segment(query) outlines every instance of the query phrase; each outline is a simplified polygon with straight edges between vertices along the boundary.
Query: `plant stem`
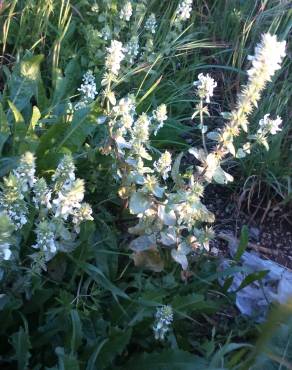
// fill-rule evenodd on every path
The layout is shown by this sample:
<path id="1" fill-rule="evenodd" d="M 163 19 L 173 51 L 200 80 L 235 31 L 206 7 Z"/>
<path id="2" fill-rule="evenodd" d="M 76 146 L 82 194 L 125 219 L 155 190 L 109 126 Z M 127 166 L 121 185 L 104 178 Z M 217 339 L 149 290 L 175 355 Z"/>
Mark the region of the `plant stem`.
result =
<path id="1" fill-rule="evenodd" d="M 200 114 L 200 123 L 202 138 L 203 147 L 206 155 L 208 155 L 208 151 L 207 149 L 205 137 L 204 133 L 203 116 L 203 101 L 201 98 L 200 102 L 200 106 L 199 110 Z"/>

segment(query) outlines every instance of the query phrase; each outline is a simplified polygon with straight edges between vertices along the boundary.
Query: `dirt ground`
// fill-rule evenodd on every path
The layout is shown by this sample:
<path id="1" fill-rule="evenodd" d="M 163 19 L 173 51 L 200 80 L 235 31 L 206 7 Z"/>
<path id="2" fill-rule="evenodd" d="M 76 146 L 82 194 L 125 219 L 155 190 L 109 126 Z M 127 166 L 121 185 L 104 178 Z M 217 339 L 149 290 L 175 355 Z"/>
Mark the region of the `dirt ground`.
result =
<path id="1" fill-rule="evenodd" d="M 274 261 L 292 270 L 292 209 L 281 207 L 275 203 L 274 205 L 270 204 L 266 204 L 259 207 L 256 202 L 248 209 L 247 204 L 240 199 L 240 195 L 236 195 L 230 192 L 226 191 L 226 188 L 211 185 L 206 191 L 205 202 L 208 209 L 214 213 L 216 217 L 214 228 L 217 235 L 224 234 L 228 234 L 238 238 L 240 237 L 241 228 L 246 225 L 249 231 L 249 240 L 248 249 L 257 251 L 263 257 Z M 225 255 L 228 253 L 227 242 L 218 236 L 212 243 L 211 248 L 215 248 L 214 251 L 219 254 Z"/>

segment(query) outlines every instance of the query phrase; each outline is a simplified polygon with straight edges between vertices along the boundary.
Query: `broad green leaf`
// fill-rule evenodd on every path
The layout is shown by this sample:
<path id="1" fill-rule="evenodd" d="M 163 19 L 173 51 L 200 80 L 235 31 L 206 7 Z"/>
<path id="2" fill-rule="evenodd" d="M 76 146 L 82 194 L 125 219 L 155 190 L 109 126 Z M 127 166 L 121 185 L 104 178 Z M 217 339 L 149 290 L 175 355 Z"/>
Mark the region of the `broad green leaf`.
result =
<path id="1" fill-rule="evenodd" d="M 65 69 L 64 76 L 60 70 L 55 71 L 56 78 L 56 82 L 54 92 L 52 99 L 51 106 L 54 107 L 58 105 L 64 98 L 68 97 L 74 93 L 78 85 L 79 85 L 81 72 L 77 59 L 72 59 L 68 64 Z"/>
<path id="2" fill-rule="evenodd" d="M 27 58 L 20 63 L 20 72 L 21 76 L 28 79 L 28 80 L 35 81 L 39 78 L 40 69 L 40 65 L 44 58 L 44 56 L 42 55 L 38 55 Z"/>
<path id="3" fill-rule="evenodd" d="M 0 177 L 2 177 L 6 175 L 13 169 L 17 166 L 18 162 L 18 157 L 3 157 L 1 158 L 0 159 Z"/>
<path id="4" fill-rule="evenodd" d="M 63 122 L 60 121 L 55 123 L 41 136 L 39 144 L 37 149 L 37 153 L 36 153 L 38 158 L 41 158 L 51 150 L 51 151 L 55 151 L 56 146 L 61 138 L 62 138 L 68 127 L 67 123 Z"/>
<path id="5" fill-rule="evenodd" d="M 64 133 L 62 138 L 59 141 L 56 147 L 56 151 L 60 150 L 62 146 L 74 151 L 78 151 L 86 139 L 94 130 L 96 126 L 92 118 L 89 113 L 91 109 L 87 108 L 83 108 L 75 111 L 72 122 L 69 123 L 67 129 Z"/>
<path id="6" fill-rule="evenodd" d="M 27 55 L 19 63 L 15 65 L 8 84 L 9 92 L 9 98 L 16 107 L 21 112 L 30 110 L 31 108 L 30 100 L 34 96 L 38 99 L 38 93 L 40 89 L 40 65 L 44 57 L 43 55 L 37 55 L 35 56 Z"/>

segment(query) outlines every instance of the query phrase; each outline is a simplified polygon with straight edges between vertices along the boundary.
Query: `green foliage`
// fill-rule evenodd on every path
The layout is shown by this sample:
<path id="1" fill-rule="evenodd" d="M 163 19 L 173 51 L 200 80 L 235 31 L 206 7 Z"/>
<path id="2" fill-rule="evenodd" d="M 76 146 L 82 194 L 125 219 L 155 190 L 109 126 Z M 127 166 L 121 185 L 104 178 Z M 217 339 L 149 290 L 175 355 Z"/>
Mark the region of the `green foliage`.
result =
<path id="1" fill-rule="evenodd" d="M 77 168 L 77 174 L 85 180 L 86 199 L 93 207 L 94 221 L 81 224 L 78 243 L 69 242 L 72 252 L 58 254 L 46 264 L 46 271 L 35 271 L 30 257 L 35 240 L 34 223 L 38 213 L 25 194 L 24 201 L 28 207 L 29 221 L 20 233 L 14 233 L 14 226 L 0 213 L 0 246 L 6 243 L 17 245 L 17 261 L 0 261 L 0 369 L 96 370 L 149 369 L 161 370 L 278 369 L 291 368 L 291 307 L 287 305 L 271 316 L 265 325 L 259 325 L 240 315 L 235 307 L 235 293 L 227 293 L 235 274 L 246 269 L 237 265 L 248 244 L 248 228 L 242 229 L 239 247 L 230 268 L 220 271 L 220 260 L 209 254 L 191 253 L 190 270 L 182 271 L 171 259 L 170 248 L 158 249 L 148 234 L 134 244 L 127 230 L 135 222 L 133 214 L 145 213 L 152 201 L 141 190 L 133 191 L 131 197 L 120 197 L 120 177 L 116 175 L 116 168 L 124 170 L 119 156 L 112 155 L 114 146 L 105 123 L 107 117 L 102 82 L 105 56 L 111 39 L 119 39 L 125 45 L 138 35 L 141 49 L 138 58 L 124 63 L 121 75 L 111 83 L 117 100 L 132 92 L 137 101 L 137 114 L 154 111 L 162 103 L 167 105 L 169 119 L 156 136 L 152 135 L 149 150 L 155 161 L 162 150 L 168 149 L 175 159 L 170 177 L 162 184 L 165 188 L 170 182 L 175 190 L 181 187 L 197 163 L 193 156 L 191 160 L 180 152 L 201 143 L 198 117 L 190 118 L 198 102 L 191 87 L 200 72 L 208 71 L 220 82 L 215 92 L 217 103 L 211 103 L 208 121 L 212 130 L 224 126 L 220 111 L 227 112 L 234 106 L 239 87 L 246 80 L 245 69 L 247 58 L 262 32 L 270 31 L 289 41 L 292 15 L 290 2 L 198 0 L 194 2 L 194 10 L 186 24 L 175 24 L 175 13 L 179 1 L 133 1 L 134 15 L 130 23 L 119 18 L 122 1 L 52 0 L 15 0 L 0 2 L 0 181 L 17 167 L 20 156 L 29 151 L 36 155 L 37 175 L 49 181 L 64 154 L 73 155 Z M 272 85 L 268 87 L 256 112 L 251 118 L 252 129 L 267 111 L 281 116 L 284 123 L 283 131 L 269 143 L 270 150 L 259 147 L 248 157 L 233 162 L 237 189 L 241 189 L 243 180 L 252 176 L 265 183 L 287 203 L 291 198 L 291 133 L 290 90 L 291 60 L 289 56 Z M 155 341 L 153 333 L 154 314 L 160 305 L 172 305 L 175 319 L 165 342 Z M 82 77 L 88 69 L 93 70 L 99 97 L 81 109 L 73 109 L 81 100 L 80 86 Z M 157 17 L 157 30 L 155 36 L 144 30 L 145 21 L 152 12 Z M 249 274 L 238 289 L 262 279 L 267 271 Z M 246 141 L 241 135 L 236 142 L 237 148 Z M 112 33 L 109 39 L 103 36 L 108 27 Z M 223 288 L 217 281 L 221 278 L 226 279 Z M 171 217 L 165 213 L 163 219 L 172 222 Z M 209 150 L 215 143 L 207 142 Z"/>

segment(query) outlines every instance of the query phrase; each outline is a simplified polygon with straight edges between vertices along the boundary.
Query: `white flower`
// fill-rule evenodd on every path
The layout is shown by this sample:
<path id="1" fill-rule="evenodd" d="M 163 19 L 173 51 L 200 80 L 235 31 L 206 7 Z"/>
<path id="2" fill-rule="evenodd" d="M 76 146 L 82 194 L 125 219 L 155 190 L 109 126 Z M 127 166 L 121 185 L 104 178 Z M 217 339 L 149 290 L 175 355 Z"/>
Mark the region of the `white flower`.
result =
<path id="1" fill-rule="evenodd" d="M 57 245 L 55 240 L 54 231 L 54 226 L 47 221 L 42 221 L 37 225 L 36 232 L 36 244 L 32 246 L 32 247 L 36 249 L 40 249 L 43 253 L 44 252 L 47 260 L 51 259 L 53 256 L 57 251 Z"/>
<path id="2" fill-rule="evenodd" d="M 173 310 L 171 306 L 169 305 L 164 305 L 164 306 L 157 308 L 157 310 L 155 316 L 155 322 L 153 327 L 154 335 L 156 340 L 162 340 L 162 342 L 165 338 L 165 336 L 170 329 L 170 327 L 173 321 Z"/>
<path id="3" fill-rule="evenodd" d="M 91 11 L 97 13 L 99 12 L 99 6 L 97 4 L 93 4 L 91 7 Z"/>
<path id="4" fill-rule="evenodd" d="M 133 63 L 139 52 L 139 45 L 138 38 L 134 36 L 131 39 L 126 45 L 125 47 L 125 51 L 126 57 L 129 62 L 129 63 Z"/>
<path id="5" fill-rule="evenodd" d="M 130 1 L 128 1 L 123 7 L 120 12 L 120 19 L 127 21 L 129 21 L 132 15 L 133 9 L 132 10 L 132 5 Z"/>
<path id="6" fill-rule="evenodd" d="M 154 13 L 152 13 L 147 19 L 145 23 L 145 29 L 150 32 L 150 33 L 155 34 L 157 25 L 156 18 Z"/>
<path id="7" fill-rule="evenodd" d="M 22 228 L 27 222 L 28 209 L 24 198 L 23 189 L 23 177 L 18 177 L 10 172 L 9 176 L 4 178 L 2 186 L 3 191 L 0 194 L 0 211 L 4 211 L 10 219 L 14 225 L 16 229 Z"/>
<path id="8" fill-rule="evenodd" d="M 65 155 L 60 162 L 56 170 L 54 175 L 52 176 L 52 180 L 56 182 L 56 184 L 61 186 L 66 182 L 75 180 L 75 167 L 72 156 L 70 155 Z"/>
<path id="9" fill-rule="evenodd" d="M 179 4 L 176 12 L 178 20 L 183 21 L 185 21 L 190 18 L 192 9 L 192 4 L 193 0 L 184 0 L 179 3 Z"/>
<path id="10" fill-rule="evenodd" d="M 21 181 L 22 185 L 21 184 L 22 190 L 24 192 L 28 191 L 29 187 L 32 187 L 35 181 L 35 170 L 36 172 L 35 163 L 35 159 L 34 155 L 30 152 L 27 152 L 21 156 L 19 165 L 13 172 L 16 177 Z"/>
<path id="11" fill-rule="evenodd" d="M 161 174 L 162 178 L 165 180 L 167 179 L 169 175 L 167 174 L 171 171 L 171 167 L 172 161 L 171 154 L 167 151 L 165 151 L 161 156 L 158 161 L 154 162 L 154 167 L 157 172 Z"/>
<path id="12" fill-rule="evenodd" d="M 210 101 L 210 97 L 214 96 L 213 95 L 213 91 L 217 84 L 213 78 L 212 79 L 208 73 L 206 76 L 202 73 L 201 72 L 198 76 L 198 81 L 195 81 L 193 85 L 197 87 L 198 96 L 202 99 L 205 99 L 208 104 Z"/>
<path id="13" fill-rule="evenodd" d="M 161 104 L 153 113 L 154 118 L 159 122 L 163 122 L 168 119 L 167 114 L 167 108 L 165 104 Z"/>
<path id="14" fill-rule="evenodd" d="M 268 134 L 269 133 L 273 135 L 277 134 L 278 131 L 279 133 L 282 129 L 279 127 L 282 123 L 282 119 L 278 116 L 277 117 L 275 120 L 273 120 L 269 118 L 270 114 L 268 114 L 264 115 L 264 118 L 259 121 L 260 128 L 258 129 L 258 133 Z"/>
<path id="15" fill-rule="evenodd" d="M 163 127 L 164 123 L 168 118 L 167 113 L 167 108 L 165 104 L 161 104 L 157 109 L 153 111 L 153 118 L 158 121 L 159 125 L 155 128 L 154 133 L 155 137 L 156 136 L 159 129 Z"/>
<path id="16" fill-rule="evenodd" d="M 282 60 L 286 54 L 285 50 L 286 46 L 286 41 L 279 42 L 276 35 L 272 35 L 268 33 L 264 33 L 262 37 L 261 43 L 256 46 L 254 56 L 248 56 L 248 59 L 252 61 L 252 68 L 248 72 L 250 80 L 254 77 L 258 77 L 260 72 L 260 77 L 266 81 L 269 81 L 276 70 L 280 69 Z"/>
<path id="17" fill-rule="evenodd" d="M 92 210 L 89 204 L 87 203 L 82 203 L 80 207 L 78 209 L 74 211 L 72 220 L 74 225 L 75 230 L 78 234 L 80 231 L 80 224 L 85 221 L 88 220 L 92 221 L 93 219 L 92 214 Z"/>
<path id="18" fill-rule="evenodd" d="M 88 70 L 84 75 L 82 79 L 83 82 L 78 90 L 78 91 L 82 93 L 82 99 L 83 99 L 85 103 L 89 103 L 94 100 L 97 94 L 98 94 L 97 91 L 96 87 L 95 78 L 93 75 L 92 71 Z"/>
<path id="19" fill-rule="evenodd" d="M 45 208 L 49 209 L 52 207 L 50 202 L 52 193 L 52 191 L 48 189 L 47 183 L 46 182 L 44 178 L 40 178 L 36 180 L 33 190 L 34 194 L 33 201 L 38 209 L 40 206 L 44 206 Z"/>
<path id="20" fill-rule="evenodd" d="M 149 134 L 150 120 L 146 113 L 142 113 L 138 118 L 133 127 L 131 131 L 132 138 L 132 142 L 144 143 L 148 141 L 149 137 Z"/>
<path id="21" fill-rule="evenodd" d="M 0 261 L 1 259 L 5 260 L 9 260 L 12 254 L 11 249 L 10 251 L 10 247 L 11 247 L 9 243 L 5 242 L 6 243 L 0 243 Z"/>
<path id="22" fill-rule="evenodd" d="M 124 49 L 122 43 L 116 40 L 112 40 L 111 43 L 110 47 L 106 48 L 107 52 L 107 54 L 105 62 L 106 69 L 111 73 L 115 75 L 118 75 L 120 68 L 121 61 L 123 60 L 125 56 L 124 53 Z"/>
<path id="23" fill-rule="evenodd" d="M 73 215 L 75 211 L 81 207 L 81 203 L 84 197 L 84 181 L 80 179 L 77 179 L 73 182 L 68 182 L 64 184 L 62 188 L 59 192 L 57 198 L 53 200 L 54 209 L 55 213 L 55 217 L 60 217 L 67 221 L 68 216 Z"/>
<path id="24" fill-rule="evenodd" d="M 132 96 L 128 96 L 128 97 L 120 99 L 117 105 L 112 108 L 114 113 L 117 115 L 126 116 L 130 115 L 132 116 L 135 112 L 135 101 L 133 97 Z"/>

